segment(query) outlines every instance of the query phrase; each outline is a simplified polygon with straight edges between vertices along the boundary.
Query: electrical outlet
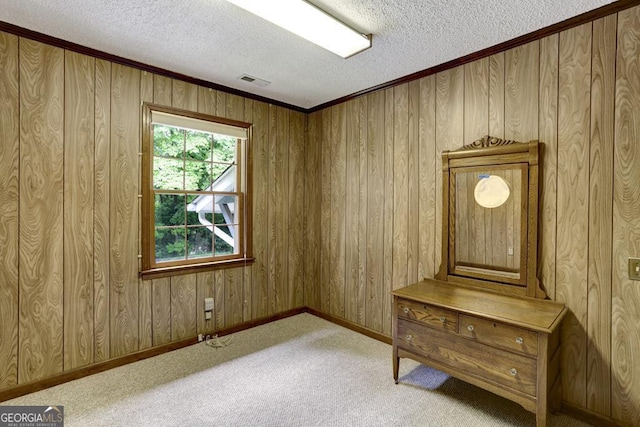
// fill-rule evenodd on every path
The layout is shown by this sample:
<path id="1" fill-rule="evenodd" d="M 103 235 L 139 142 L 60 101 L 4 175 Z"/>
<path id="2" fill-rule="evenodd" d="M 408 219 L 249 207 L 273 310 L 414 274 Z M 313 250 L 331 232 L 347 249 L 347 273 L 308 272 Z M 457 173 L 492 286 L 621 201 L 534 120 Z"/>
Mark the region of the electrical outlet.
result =
<path id="1" fill-rule="evenodd" d="M 628 260 L 628 269 L 629 279 L 631 280 L 635 280 L 640 281 L 640 258 L 631 258 L 631 256 Z"/>

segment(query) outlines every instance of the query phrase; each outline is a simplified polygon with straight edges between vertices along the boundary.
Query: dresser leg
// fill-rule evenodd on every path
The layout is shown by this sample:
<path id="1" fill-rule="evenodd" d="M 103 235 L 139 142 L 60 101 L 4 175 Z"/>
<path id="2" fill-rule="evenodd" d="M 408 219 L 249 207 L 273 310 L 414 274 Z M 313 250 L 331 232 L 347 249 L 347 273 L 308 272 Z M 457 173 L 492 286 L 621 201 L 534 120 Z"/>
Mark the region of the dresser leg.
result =
<path id="1" fill-rule="evenodd" d="M 546 410 L 544 411 L 540 411 L 536 413 L 536 426 L 539 427 L 546 427 L 547 425 L 547 412 Z"/>
<path id="2" fill-rule="evenodd" d="M 395 354 L 394 353 L 393 360 L 393 373 L 395 384 L 398 384 L 399 370 L 399 357 Z"/>

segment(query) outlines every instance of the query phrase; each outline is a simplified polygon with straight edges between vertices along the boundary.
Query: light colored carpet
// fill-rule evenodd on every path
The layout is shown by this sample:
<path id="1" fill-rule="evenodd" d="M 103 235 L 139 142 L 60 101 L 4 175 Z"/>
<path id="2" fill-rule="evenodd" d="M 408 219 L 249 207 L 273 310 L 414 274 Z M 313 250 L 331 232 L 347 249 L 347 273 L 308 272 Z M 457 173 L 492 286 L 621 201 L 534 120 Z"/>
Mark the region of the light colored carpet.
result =
<path id="1" fill-rule="evenodd" d="M 231 335 L 229 346 L 213 348 L 201 343 L 5 402 L 1 405 L 64 405 L 65 426 L 416 426 L 535 426 L 535 416 L 514 403 L 406 359 L 400 361 L 400 385 L 395 385 L 392 376 L 392 359 L 390 346 L 308 314 L 302 314 Z M 549 426 L 562 427 L 587 425 L 566 416 L 551 416 Z"/>

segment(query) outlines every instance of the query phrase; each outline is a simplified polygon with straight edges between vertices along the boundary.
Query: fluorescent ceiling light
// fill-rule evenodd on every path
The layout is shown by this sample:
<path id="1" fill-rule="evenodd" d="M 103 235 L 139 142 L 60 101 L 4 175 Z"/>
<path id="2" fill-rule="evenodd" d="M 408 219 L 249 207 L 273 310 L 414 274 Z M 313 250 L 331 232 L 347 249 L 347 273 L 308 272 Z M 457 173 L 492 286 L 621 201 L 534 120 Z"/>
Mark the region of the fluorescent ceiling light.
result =
<path id="1" fill-rule="evenodd" d="M 371 37 L 357 32 L 313 5 L 303 0 L 227 0 L 230 2 L 289 31 L 341 56 L 346 58 L 371 47 Z"/>

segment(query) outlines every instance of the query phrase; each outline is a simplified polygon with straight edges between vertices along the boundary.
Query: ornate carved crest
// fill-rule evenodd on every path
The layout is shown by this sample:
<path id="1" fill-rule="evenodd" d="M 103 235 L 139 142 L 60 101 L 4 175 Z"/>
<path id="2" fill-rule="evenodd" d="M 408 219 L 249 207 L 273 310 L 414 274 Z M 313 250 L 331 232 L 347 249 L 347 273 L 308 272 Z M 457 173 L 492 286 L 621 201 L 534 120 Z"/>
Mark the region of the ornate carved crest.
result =
<path id="1" fill-rule="evenodd" d="M 482 148 L 493 147 L 515 144 L 519 144 L 519 142 L 511 140 L 506 140 L 486 135 L 485 136 L 477 140 L 463 146 L 460 150 L 466 150 Z"/>

